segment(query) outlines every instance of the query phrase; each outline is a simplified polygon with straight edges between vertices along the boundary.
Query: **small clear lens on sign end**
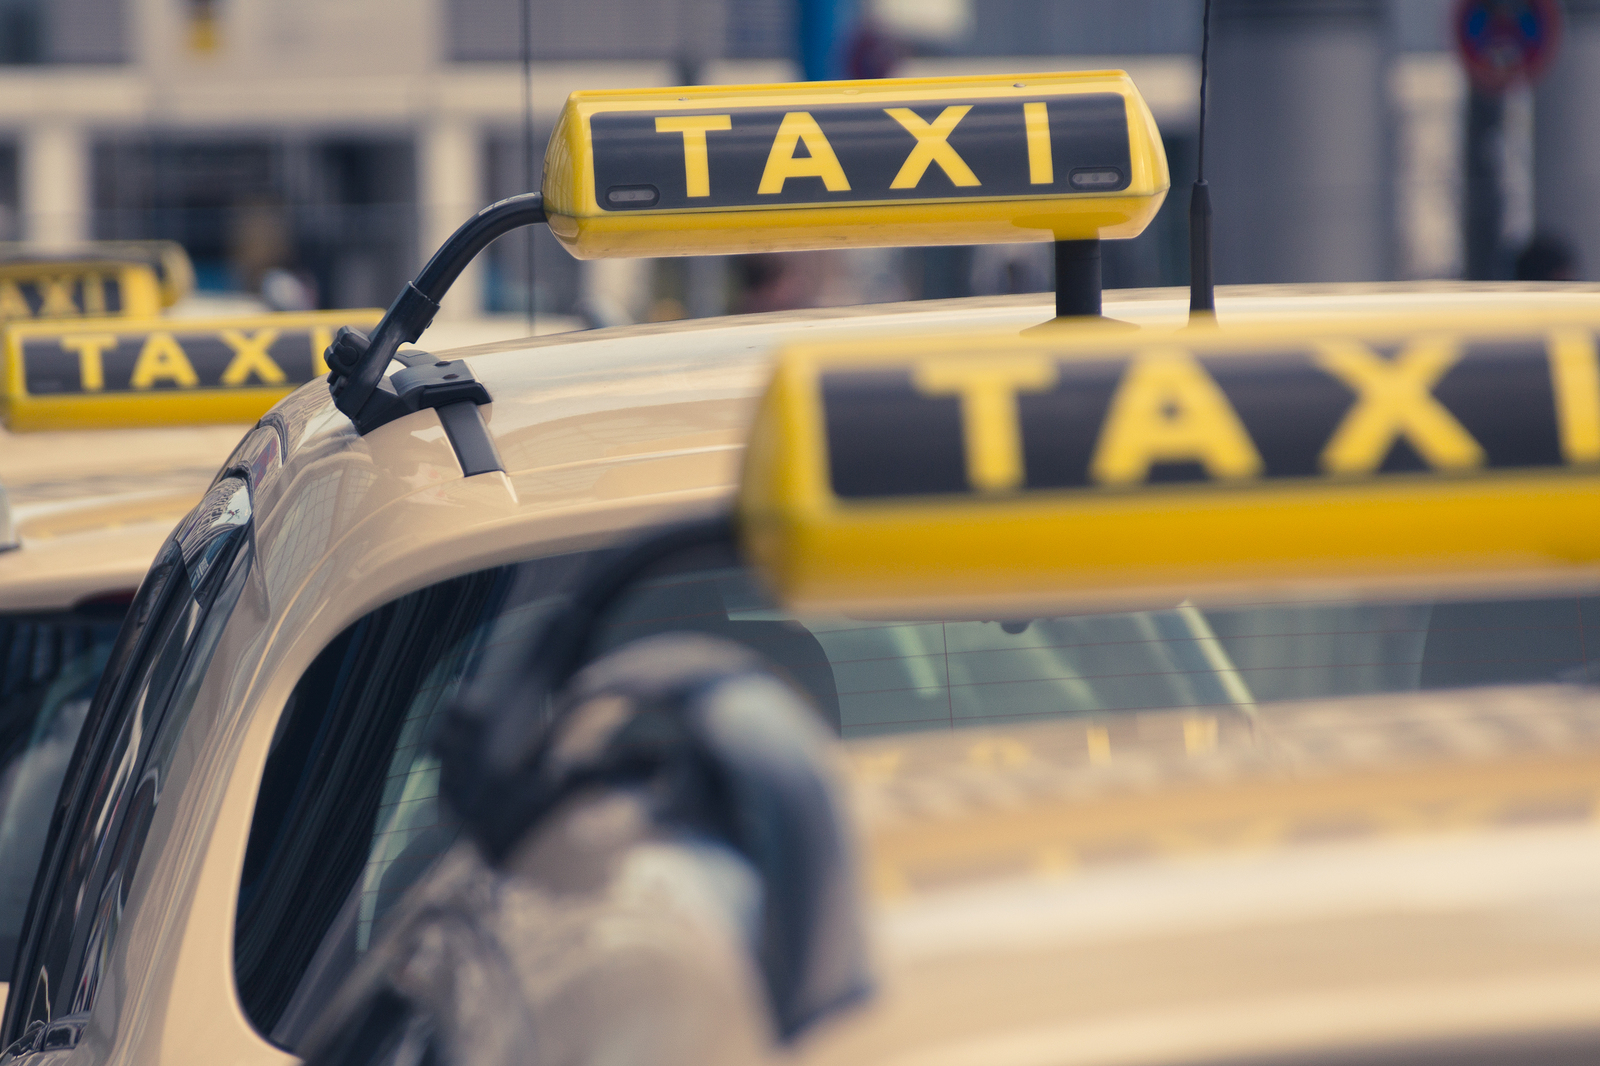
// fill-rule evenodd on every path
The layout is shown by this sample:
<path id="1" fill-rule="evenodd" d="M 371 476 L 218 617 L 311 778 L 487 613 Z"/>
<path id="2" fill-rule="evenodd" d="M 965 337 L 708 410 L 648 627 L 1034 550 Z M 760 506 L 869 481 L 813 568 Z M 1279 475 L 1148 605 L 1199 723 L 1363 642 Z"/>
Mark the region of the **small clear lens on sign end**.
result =
<path id="1" fill-rule="evenodd" d="M 1116 188 L 1124 182 L 1121 171 L 1115 168 L 1086 168 L 1072 172 L 1069 179 L 1070 183 L 1074 188 L 1091 191 Z"/>
<path id="2" fill-rule="evenodd" d="M 659 199 L 659 191 L 654 185 L 630 185 L 628 186 L 614 186 L 608 189 L 605 195 L 608 205 L 619 207 L 646 207 L 655 205 Z"/>

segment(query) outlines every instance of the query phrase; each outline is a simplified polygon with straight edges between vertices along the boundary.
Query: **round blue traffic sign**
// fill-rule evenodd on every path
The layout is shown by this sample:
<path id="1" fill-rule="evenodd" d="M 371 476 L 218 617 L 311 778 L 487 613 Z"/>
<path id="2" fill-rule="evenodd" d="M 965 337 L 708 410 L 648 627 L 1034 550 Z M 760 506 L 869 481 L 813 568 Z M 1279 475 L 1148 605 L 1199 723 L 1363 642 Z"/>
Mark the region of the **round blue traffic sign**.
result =
<path id="1" fill-rule="evenodd" d="M 1518 84 L 1530 84 L 1538 79 L 1553 61 L 1561 33 L 1562 15 L 1559 0 L 1458 0 L 1454 13 L 1454 26 L 1458 49 L 1471 82 L 1481 91 L 1500 92 Z"/>

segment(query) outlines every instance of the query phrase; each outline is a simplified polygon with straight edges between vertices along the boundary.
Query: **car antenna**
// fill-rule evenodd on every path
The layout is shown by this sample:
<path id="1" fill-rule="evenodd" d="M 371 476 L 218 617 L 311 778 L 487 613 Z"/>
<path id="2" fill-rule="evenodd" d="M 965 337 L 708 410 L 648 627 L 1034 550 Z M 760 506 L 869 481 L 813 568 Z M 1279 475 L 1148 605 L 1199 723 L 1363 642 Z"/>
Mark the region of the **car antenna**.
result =
<path id="1" fill-rule="evenodd" d="M 521 4 L 521 49 L 523 92 L 523 187 L 528 191 L 535 189 L 535 125 L 533 103 L 533 0 L 524 0 Z M 526 265 L 527 275 L 527 313 L 529 336 L 537 334 L 535 267 L 537 246 L 534 232 L 530 231 L 527 235 Z"/>
<path id="2" fill-rule="evenodd" d="M 1205 0 L 1203 16 L 1203 34 L 1200 77 L 1197 176 L 1192 189 L 1189 217 L 1190 297 L 1190 323 L 1195 323 L 1200 316 L 1215 320 L 1215 293 L 1212 252 L 1212 208 L 1208 186 L 1204 175 L 1207 93 L 1208 81 L 1211 0 Z"/>

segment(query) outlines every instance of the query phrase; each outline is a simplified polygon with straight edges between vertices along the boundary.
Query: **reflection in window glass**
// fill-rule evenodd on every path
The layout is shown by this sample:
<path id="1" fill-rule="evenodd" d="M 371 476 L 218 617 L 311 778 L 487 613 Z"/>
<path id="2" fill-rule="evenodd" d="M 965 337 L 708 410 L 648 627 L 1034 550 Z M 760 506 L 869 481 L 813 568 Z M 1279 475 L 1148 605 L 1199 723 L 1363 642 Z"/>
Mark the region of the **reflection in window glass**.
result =
<path id="1" fill-rule="evenodd" d="M 262 780 L 241 880 L 235 939 L 235 971 L 242 1004 L 254 1025 L 279 1045 L 294 1048 L 361 953 L 393 903 L 456 840 L 457 826 L 438 805 L 439 763 L 428 747 L 438 723 L 469 671 L 485 677 L 502 649 L 523 650 L 554 603 L 550 594 L 572 578 L 586 556 L 566 556 L 469 574 L 407 595 L 368 614 L 335 638 L 304 673 L 285 709 Z"/>
<path id="2" fill-rule="evenodd" d="M 20 617 L 0 617 L 0 857 L 0 974 L 9 975 L 56 799 L 88 707 L 117 635 L 122 613 L 121 608 L 94 615 L 68 613 Z"/>
<path id="3" fill-rule="evenodd" d="M 797 616 L 776 608 L 726 548 L 698 548 L 675 556 L 629 586 L 598 621 L 586 659 L 655 633 L 688 630 L 735 640 L 753 648 L 809 695 L 823 717 L 846 737 L 1182 707 L 1255 709 L 1273 702 L 1477 684 L 1586 678 L 1584 618 L 1600 618 L 1600 602 L 1570 599 L 1466 604 L 1265 603 L 1205 610 L 1184 602 L 1163 610 L 1066 614 L 1047 618 L 911 620 Z M 415 592 L 366 616 L 329 645 L 305 673 L 286 709 L 262 783 L 242 882 L 236 941 L 236 976 L 251 1021 L 283 1047 L 294 1048 L 403 894 L 456 839 L 457 827 L 438 804 L 439 768 L 429 740 L 465 678 L 485 679 L 518 665 L 555 600 L 591 557 L 572 555 L 484 571 Z"/>
<path id="4" fill-rule="evenodd" d="M 1087 613 L 1046 618 L 909 621 L 793 616 L 771 607 L 745 570 L 701 553 L 630 589 L 606 621 L 595 654 L 653 632 L 688 628 L 743 641 L 768 655 L 835 718 L 845 737 L 934 728 L 1017 723 L 1064 715 L 1093 715 L 1181 707 L 1242 708 L 1281 701 L 1505 683 L 1586 680 L 1589 676 L 1587 622 L 1600 622 L 1600 599 L 1574 597 L 1433 604 L 1346 602 L 1261 603 L 1202 610 L 1186 602 L 1165 610 Z"/>
<path id="5" fill-rule="evenodd" d="M 60 835 L 47 841 L 40 867 L 42 909 L 33 917 L 26 957 L 17 966 L 27 974 L 10 994 L 22 1007 L 15 1026 L 81 1014 L 92 1008 L 111 959 L 125 907 L 177 743 L 220 636 L 244 586 L 251 559 L 241 525 L 219 511 L 222 521 L 199 532 L 189 541 L 191 568 L 181 545 L 170 542 L 151 569 L 108 656 L 106 684 L 97 688 L 60 787 L 66 801 Z M 206 500 L 226 504 L 237 489 L 223 481 Z"/>

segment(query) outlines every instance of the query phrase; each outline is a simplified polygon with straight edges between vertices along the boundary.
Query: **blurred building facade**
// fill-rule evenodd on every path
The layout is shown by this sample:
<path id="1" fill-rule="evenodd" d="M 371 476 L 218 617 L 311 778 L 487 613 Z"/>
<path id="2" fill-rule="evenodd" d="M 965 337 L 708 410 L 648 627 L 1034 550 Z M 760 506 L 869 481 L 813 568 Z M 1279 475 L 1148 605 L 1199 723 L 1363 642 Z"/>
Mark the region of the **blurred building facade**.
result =
<path id="1" fill-rule="evenodd" d="M 0 0 L 0 235 L 56 246 L 88 238 L 173 237 L 189 246 L 206 288 L 252 291 L 269 271 L 293 271 L 322 306 L 383 304 L 457 223 L 486 202 L 527 188 L 522 0 Z M 1218 202 L 1219 281 L 1304 281 L 1449 276 L 1460 272 L 1460 116 L 1464 91 L 1445 30 L 1450 0 L 1217 0 L 1210 176 Z M 1176 191 L 1146 236 L 1107 248 L 1107 285 L 1184 284 L 1186 184 L 1193 179 L 1201 0 L 861 0 L 876 32 L 890 40 L 894 73 L 908 75 L 1126 66 L 1150 101 L 1167 140 Z M 580 88 L 792 79 L 795 0 L 534 0 L 530 54 L 536 154 L 568 92 Z M 545 235 L 536 235 L 532 258 L 539 310 L 606 321 L 733 309 L 768 267 L 711 261 L 579 265 Z M 1050 284 L 1045 248 L 871 252 L 799 270 L 789 283 L 817 303 L 1034 289 Z M 1600 168 L 1600 148 L 1561 141 L 1543 117 L 1535 139 L 1532 103 L 1506 150 L 1526 161 L 1508 225 L 1532 229 L 1534 202 L 1592 229 L 1600 266 L 1600 211 L 1533 179 L 1533 148 L 1583 172 Z M 529 248 L 508 237 L 456 287 L 456 312 L 526 308 Z M 1595 63 L 1579 64 L 1564 77 L 1592 80 Z M 1573 33 L 1574 45 L 1600 41 L 1598 29 Z"/>

